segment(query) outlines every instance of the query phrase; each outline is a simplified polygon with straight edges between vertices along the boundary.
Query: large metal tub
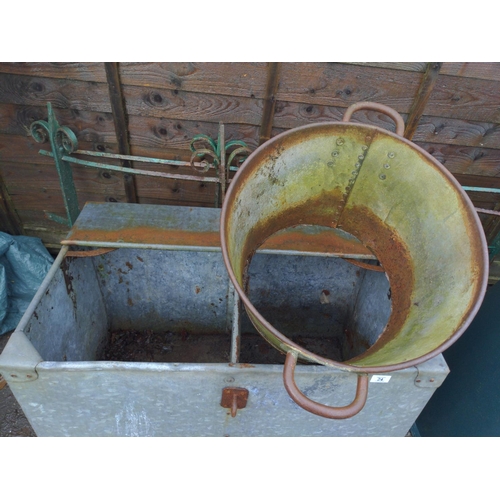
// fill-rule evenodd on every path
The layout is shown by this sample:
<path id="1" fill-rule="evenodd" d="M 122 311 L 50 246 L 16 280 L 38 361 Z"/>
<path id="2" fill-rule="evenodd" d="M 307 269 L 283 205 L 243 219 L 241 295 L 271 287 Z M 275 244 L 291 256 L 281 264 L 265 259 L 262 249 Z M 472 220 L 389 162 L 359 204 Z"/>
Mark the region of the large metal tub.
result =
<path id="1" fill-rule="evenodd" d="M 38 436 L 404 436 L 448 371 L 441 355 L 418 366 L 374 376 L 365 409 L 351 419 L 334 421 L 305 412 L 292 401 L 282 385 L 283 357 L 259 336 L 244 312 L 240 313 L 238 299 L 228 278 L 218 243 L 220 209 L 87 203 L 65 244 L 96 247 L 118 247 L 116 251 L 91 257 L 67 257 L 68 245 L 64 247 L 0 358 L 0 369 Z M 254 258 L 250 272 L 252 301 L 294 339 L 344 360 L 363 348 L 363 338 L 382 330 L 390 314 L 389 284 L 384 274 L 366 270 L 337 257 L 359 254 L 359 243 L 335 231 L 306 229 L 297 237 L 283 233 Z M 358 376 L 330 366 L 299 365 L 296 370 L 297 383 L 305 394 L 326 405 L 350 402 Z M 103 359 L 111 331 L 134 337 L 142 332 L 165 334 L 165 349 L 138 362 Z M 249 391 L 244 409 L 238 400 L 234 410 L 221 406 L 224 389 L 239 388 Z"/>
<path id="2" fill-rule="evenodd" d="M 347 418 L 362 409 L 367 393 L 369 373 L 381 373 L 411 366 L 432 358 L 454 343 L 470 324 L 482 301 L 487 286 L 488 268 L 487 246 L 482 227 L 471 201 L 451 174 L 427 152 L 403 137 L 404 123 L 400 115 L 390 108 L 374 103 L 359 103 L 346 110 L 343 122 L 313 124 L 284 132 L 262 145 L 249 156 L 232 181 L 224 201 L 221 224 L 221 245 L 229 275 L 253 323 L 261 334 L 277 349 L 287 354 L 284 380 L 291 397 L 308 410 L 332 418 Z M 364 336 L 368 347 L 346 359 L 333 358 L 320 351 L 309 349 L 293 339 L 254 303 L 246 290 L 248 266 L 255 251 L 275 232 L 298 225 L 316 225 L 343 230 L 359 239 L 378 258 L 391 284 L 392 310 L 386 327 Z M 358 389 L 350 408 L 319 406 L 299 392 L 293 381 L 293 371 L 298 358 L 359 373 Z M 396 134 L 377 127 L 350 122 L 352 112 L 365 108 L 387 114 L 396 121 Z"/>

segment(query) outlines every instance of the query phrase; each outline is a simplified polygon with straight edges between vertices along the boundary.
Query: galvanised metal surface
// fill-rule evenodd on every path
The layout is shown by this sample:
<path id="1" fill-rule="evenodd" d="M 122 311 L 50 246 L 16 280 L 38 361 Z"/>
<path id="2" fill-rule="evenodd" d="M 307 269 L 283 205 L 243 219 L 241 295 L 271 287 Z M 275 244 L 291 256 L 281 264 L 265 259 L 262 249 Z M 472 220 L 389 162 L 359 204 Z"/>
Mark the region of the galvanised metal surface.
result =
<path id="1" fill-rule="evenodd" d="M 285 352 L 293 350 L 303 359 L 362 373 L 392 370 L 409 366 L 434 356 L 453 343 L 469 324 L 481 303 L 487 285 L 488 265 L 486 241 L 479 220 L 469 199 L 457 182 L 443 166 L 422 149 L 400 136 L 373 126 L 342 122 L 307 125 L 278 135 L 252 153 L 233 179 L 222 210 L 221 241 L 224 258 L 232 281 L 258 331 L 277 348 Z M 392 294 L 392 313 L 386 328 L 378 341 L 362 354 L 350 360 L 340 363 L 304 350 L 289 339 L 263 317 L 245 293 L 246 270 L 254 252 L 272 233 L 297 224 L 313 224 L 342 229 L 355 236 L 378 257 L 389 278 Z M 392 109 L 372 103 L 363 103 L 362 107 L 398 116 Z M 399 133 L 402 121 L 399 117 Z"/>
<path id="2" fill-rule="evenodd" d="M 240 322 L 249 325 L 244 313 L 241 319 L 220 252 L 151 250 L 140 248 L 120 248 L 106 254 L 83 258 L 66 257 L 68 248 L 64 247 L 0 358 L 0 369 L 38 436 L 69 435 L 73 436 L 144 435 L 166 436 L 243 435 L 251 436 L 340 435 L 404 436 L 448 371 L 441 357 L 419 366 L 391 374 L 390 381 L 370 382 L 368 402 L 355 418 L 337 422 L 311 415 L 293 403 L 283 387 L 283 365 L 269 364 L 257 348 L 248 363 L 238 364 L 240 344 L 248 332 L 241 333 Z M 250 287 L 272 314 L 278 313 L 277 302 L 285 323 L 288 315 L 299 323 L 288 322 L 298 343 L 303 330 L 300 322 L 315 331 L 318 340 L 339 342 L 338 357 L 345 356 L 343 344 L 369 342 L 373 334 L 367 326 L 365 334 L 355 331 L 343 338 L 341 324 L 358 329 L 357 310 L 364 311 L 382 331 L 390 305 L 385 274 L 361 269 L 341 259 L 302 255 L 262 254 L 256 256 L 252 265 Z M 217 354 L 217 362 L 198 363 L 194 348 L 192 363 L 175 363 L 100 361 L 104 344 L 114 328 L 131 330 L 186 331 L 193 338 L 214 333 L 228 335 L 228 350 Z M 307 396 L 328 405 L 349 403 L 355 392 L 356 376 L 331 367 L 299 365 L 296 370 L 297 385 Z M 220 407 L 222 390 L 227 387 L 240 387 L 249 391 L 248 404 L 231 417 L 231 410 Z M 76 221 L 81 233 L 95 228 L 82 212 L 82 221 Z M 142 205 L 126 205 L 130 222 Z M 204 209 L 192 209 L 191 218 L 203 218 Z M 189 248 L 189 238 L 178 242 L 182 248 Z"/>
<path id="3" fill-rule="evenodd" d="M 65 363 L 42 362 L 36 367 L 40 377 L 34 382 L 10 385 L 38 436 L 404 436 L 424 406 L 447 374 L 446 365 L 440 356 L 420 366 L 420 374 L 434 379 L 433 387 L 417 387 L 414 382 L 418 374 L 416 367 L 393 373 L 388 383 L 371 383 L 368 400 L 363 410 L 351 419 L 338 421 L 323 418 L 304 411 L 290 399 L 283 387 L 282 376 L 283 367 L 274 365 L 176 364 L 128 363 L 123 362 Z M 296 371 L 297 384 L 309 397 L 325 404 L 347 404 L 353 397 L 357 375 L 322 366 L 299 366 Z M 248 405 L 231 418 L 230 410 L 220 407 L 222 389 L 230 386 L 247 388 L 249 392 Z"/>

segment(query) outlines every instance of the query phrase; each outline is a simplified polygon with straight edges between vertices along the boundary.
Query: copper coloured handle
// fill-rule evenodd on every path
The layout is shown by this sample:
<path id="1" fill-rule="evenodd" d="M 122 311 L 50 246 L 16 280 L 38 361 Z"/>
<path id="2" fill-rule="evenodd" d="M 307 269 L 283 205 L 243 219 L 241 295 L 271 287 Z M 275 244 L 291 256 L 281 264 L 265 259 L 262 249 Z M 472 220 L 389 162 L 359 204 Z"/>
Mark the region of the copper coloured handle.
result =
<path id="1" fill-rule="evenodd" d="M 364 374 L 359 374 L 357 384 L 356 395 L 353 401 L 349 405 L 342 407 L 332 407 L 315 402 L 306 397 L 298 388 L 294 379 L 294 372 L 298 355 L 296 351 L 290 351 L 287 353 L 283 375 L 285 388 L 294 402 L 304 409 L 312 413 L 326 418 L 335 419 L 344 419 L 352 417 L 361 411 L 366 402 L 368 393 L 368 375 Z"/>
<path id="2" fill-rule="evenodd" d="M 378 111 L 385 114 L 394 120 L 396 124 L 396 134 L 402 136 L 404 135 L 405 124 L 403 119 L 400 114 L 393 109 L 387 106 L 378 103 L 370 102 L 359 102 L 348 107 L 343 117 L 342 121 L 346 122 L 350 121 L 352 114 L 357 111 L 363 109 Z"/>

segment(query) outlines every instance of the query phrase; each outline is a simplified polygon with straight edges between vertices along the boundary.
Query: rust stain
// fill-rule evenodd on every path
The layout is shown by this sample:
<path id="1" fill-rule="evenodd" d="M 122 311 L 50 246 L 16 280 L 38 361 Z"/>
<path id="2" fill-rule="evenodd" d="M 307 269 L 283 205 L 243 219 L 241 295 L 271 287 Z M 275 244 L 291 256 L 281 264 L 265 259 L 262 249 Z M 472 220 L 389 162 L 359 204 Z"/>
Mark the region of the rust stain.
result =
<path id="1" fill-rule="evenodd" d="M 195 293 L 198 294 L 200 293 L 201 289 L 199 286 L 196 286 L 195 289 Z"/>
<path id="2" fill-rule="evenodd" d="M 366 207 L 352 206 L 345 211 L 340 221 L 343 229 L 349 232 L 365 243 L 367 247 L 377 256 L 387 275 L 390 283 L 392 304 L 392 312 L 385 330 L 374 345 L 361 355 L 349 360 L 350 364 L 355 362 L 368 355 L 379 350 L 398 334 L 403 326 L 412 306 L 411 295 L 414 285 L 414 271 L 410 254 L 406 246 L 397 233 L 382 221 Z"/>
<path id="3" fill-rule="evenodd" d="M 254 365 L 252 365 L 248 363 L 241 363 L 237 366 L 240 368 L 254 368 Z"/>
<path id="4" fill-rule="evenodd" d="M 316 234 L 309 234 L 296 230 L 278 234 L 274 234 L 267 239 L 261 248 L 264 249 L 283 249 L 304 252 L 330 253 L 357 254 L 369 255 L 372 253 L 362 244 L 352 240 L 348 240 L 340 236 L 329 231 L 320 232 Z"/>
<path id="5" fill-rule="evenodd" d="M 115 230 L 89 229 L 81 229 L 74 225 L 71 235 L 71 240 L 63 240 L 61 244 L 70 244 L 77 241 L 95 241 L 117 243 L 142 243 L 168 245 L 181 245 L 211 247 L 220 247 L 220 240 L 218 232 L 194 232 L 146 226 L 125 227 Z"/>
<path id="6" fill-rule="evenodd" d="M 95 241 L 115 243 L 119 242 L 128 243 L 139 243 L 210 247 L 220 247 L 219 232 L 192 232 L 179 230 L 163 229 L 152 227 L 130 227 L 112 231 L 96 229 L 80 229 L 74 225 L 70 240 L 63 240 L 61 244 L 74 244 L 78 241 Z M 280 234 L 273 234 L 262 244 L 262 249 L 271 250 L 285 250 L 303 252 L 356 254 L 370 255 L 370 251 L 363 245 L 355 241 L 345 239 L 329 231 L 320 232 L 316 234 L 308 234 L 298 229 Z M 137 256 L 138 261 L 144 262 L 142 258 Z M 125 263 L 131 269 L 131 263 Z M 296 221 L 294 225 L 301 224 Z M 281 227 L 273 232 L 278 232 Z"/>
<path id="7" fill-rule="evenodd" d="M 133 269 L 133 265 L 129 262 L 127 260 L 126 265 L 131 271 Z"/>
<path id="8" fill-rule="evenodd" d="M 129 297 L 127 301 L 128 306 L 133 306 L 134 304 L 131 298 Z"/>

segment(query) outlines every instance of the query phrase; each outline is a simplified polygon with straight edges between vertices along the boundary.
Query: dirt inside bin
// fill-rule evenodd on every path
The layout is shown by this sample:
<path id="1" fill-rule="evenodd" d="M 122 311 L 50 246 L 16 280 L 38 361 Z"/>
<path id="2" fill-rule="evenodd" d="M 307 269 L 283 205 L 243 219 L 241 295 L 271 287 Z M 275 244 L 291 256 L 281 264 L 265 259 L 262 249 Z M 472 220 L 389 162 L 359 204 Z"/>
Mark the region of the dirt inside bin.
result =
<path id="1" fill-rule="evenodd" d="M 105 361 L 151 362 L 162 363 L 230 363 L 231 337 L 229 333 L 199 334 L 187 332 L 176 333 L 172 332 L 137 331 L 131 329 L 109 332 L 108 340 L 97 360 Z M 257 333 L 253 332 L 242 332 L 239 353 L 239 362 L 251 364 L 283 364 L 286 356 L 277 350 Z M 295 340 L 308 349 L 322 352 L 334 357 L 339 348 L 335 339 L 309 338 L 296 338 Z"/>

